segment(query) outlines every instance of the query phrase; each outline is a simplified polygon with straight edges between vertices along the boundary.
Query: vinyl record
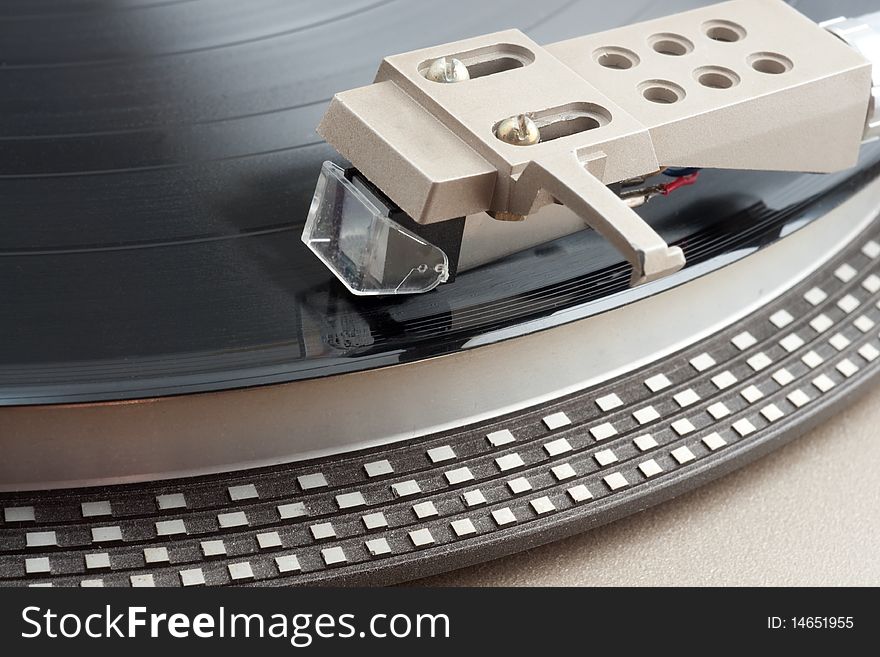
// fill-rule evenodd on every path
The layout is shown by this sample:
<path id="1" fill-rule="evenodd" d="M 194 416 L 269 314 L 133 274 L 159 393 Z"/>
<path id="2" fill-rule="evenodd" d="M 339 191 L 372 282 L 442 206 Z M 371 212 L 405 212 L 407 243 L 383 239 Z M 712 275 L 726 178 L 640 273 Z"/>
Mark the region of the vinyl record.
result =
<path id="1" fill-rule="evenodd" d="M 425 3 L 360 0 L 334 3 L 198 0 L 166 3 L 12 2 L 3 5 L 0 117 L 0 190 L 4 218 L 0 225 L 0 280 L 4 281 L 0 351 L 0 403 L 13 404 L 123 399 L 274 383 L 387 365 L 456 351 L 466 345 L 533 331 L 595 313 L 595 303 L 617 292 L 617 303 L 626 303 L 625 266 L 611 247 L 587 231 L 462 274 L 455 283 L 418 298 L 367 300 L 351 298 L 298 240 L 322 160 L 339 157 L 315 135 L 315 127 L 333 93 L 370 82 L 382 56 L 516 25 L 542 44 L 700 5 L 696 2 L 604 4 L 598 13 L 594 2 L 451 2 L 442 13 L 456 20 L 437 20 L 435 8 Z M 827 176 L 707 171 L 699 187 L 646 209 L 647 216 L 666 239 L 683 245 L 691 266 L 774 240 L 790 209 L 837 184 L 846 174 Z M 854 1 L 837 10 L 859 13 L 871 3 Z M 801 3 L 799 9 L 824 14 L 822 3 Z"/>

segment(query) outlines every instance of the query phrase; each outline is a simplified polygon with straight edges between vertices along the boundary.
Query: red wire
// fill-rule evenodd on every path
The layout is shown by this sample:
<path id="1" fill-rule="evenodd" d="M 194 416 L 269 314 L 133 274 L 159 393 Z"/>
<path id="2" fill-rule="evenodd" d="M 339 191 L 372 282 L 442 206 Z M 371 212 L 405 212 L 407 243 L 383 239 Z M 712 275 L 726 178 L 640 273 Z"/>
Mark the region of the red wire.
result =
<path id="1" fill-rule="evenodd" d="M 665 196 L 681 187 L 693 184 L 696 182 L 700 172 L 695 172 L 690 174 L 676 178 L 672 181 L 661 186 L 661 194 Z"/>

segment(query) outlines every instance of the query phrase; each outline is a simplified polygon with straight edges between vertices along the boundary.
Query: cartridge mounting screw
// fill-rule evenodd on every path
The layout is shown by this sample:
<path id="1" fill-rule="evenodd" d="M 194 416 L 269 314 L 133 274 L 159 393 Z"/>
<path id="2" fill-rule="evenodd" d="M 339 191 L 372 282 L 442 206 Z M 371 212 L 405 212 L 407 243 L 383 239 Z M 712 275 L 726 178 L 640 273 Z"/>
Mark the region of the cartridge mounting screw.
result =
<path id="1" fill-rule="evenodd" d="M 425 73 L 425 77 L 430 80 L 443 83 L 454 83 L 469 80 L 470 76 L 467 67 L 460 60 L 450 57 L 440 57 L 432 62 Z"/>
<path id="2" fill-rule="evenodd" d="M 525 114 L 520 114 L 501 121 L 495 128 L 495 134 L 501 140 L 507 143 L 519 146 L 537 144 L 540 139 L 540 131 L 534 120 Z"/>

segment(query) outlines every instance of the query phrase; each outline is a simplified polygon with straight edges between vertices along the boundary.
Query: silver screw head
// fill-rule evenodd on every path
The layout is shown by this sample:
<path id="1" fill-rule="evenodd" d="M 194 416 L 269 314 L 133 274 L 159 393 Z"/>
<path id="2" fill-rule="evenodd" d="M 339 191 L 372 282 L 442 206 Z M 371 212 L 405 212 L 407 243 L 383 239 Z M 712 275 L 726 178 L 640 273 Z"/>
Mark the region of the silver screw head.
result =
<path id="1" fill-rule="evenodd" d="M 453 83 L 468 80 L 470 77 L 467 67 L 458 59 L 449 57 L 442 57 L 433 61 L 426 72 L 425 77 L 430 80 L 443 83 Z"/>
<path id="2" fill-rule="evenodd" d="M 521 114 L 516 116 L 510 117 L 500 122 L 496 127 L 495 132 L 497 137 L 501 140 L 513 145 L 529 145 L 537 143 L 540 139 L 540 133 L 539 129 L 533 120 L 525 114 Z"/>

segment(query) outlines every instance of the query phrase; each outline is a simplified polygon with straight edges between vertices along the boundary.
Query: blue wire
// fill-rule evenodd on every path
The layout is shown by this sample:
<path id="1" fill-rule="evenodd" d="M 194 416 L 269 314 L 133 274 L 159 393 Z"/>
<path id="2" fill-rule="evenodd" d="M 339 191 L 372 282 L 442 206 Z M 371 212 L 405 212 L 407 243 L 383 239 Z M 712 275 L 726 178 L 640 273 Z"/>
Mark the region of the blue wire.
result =
<path id="1" fill-rule="evenodd" d="M 689 168 L 668 168 L 663 171 L 663 175 L 676 178 L 690 175 L 700 170 L 700 168 L 693 167 Z"/>

